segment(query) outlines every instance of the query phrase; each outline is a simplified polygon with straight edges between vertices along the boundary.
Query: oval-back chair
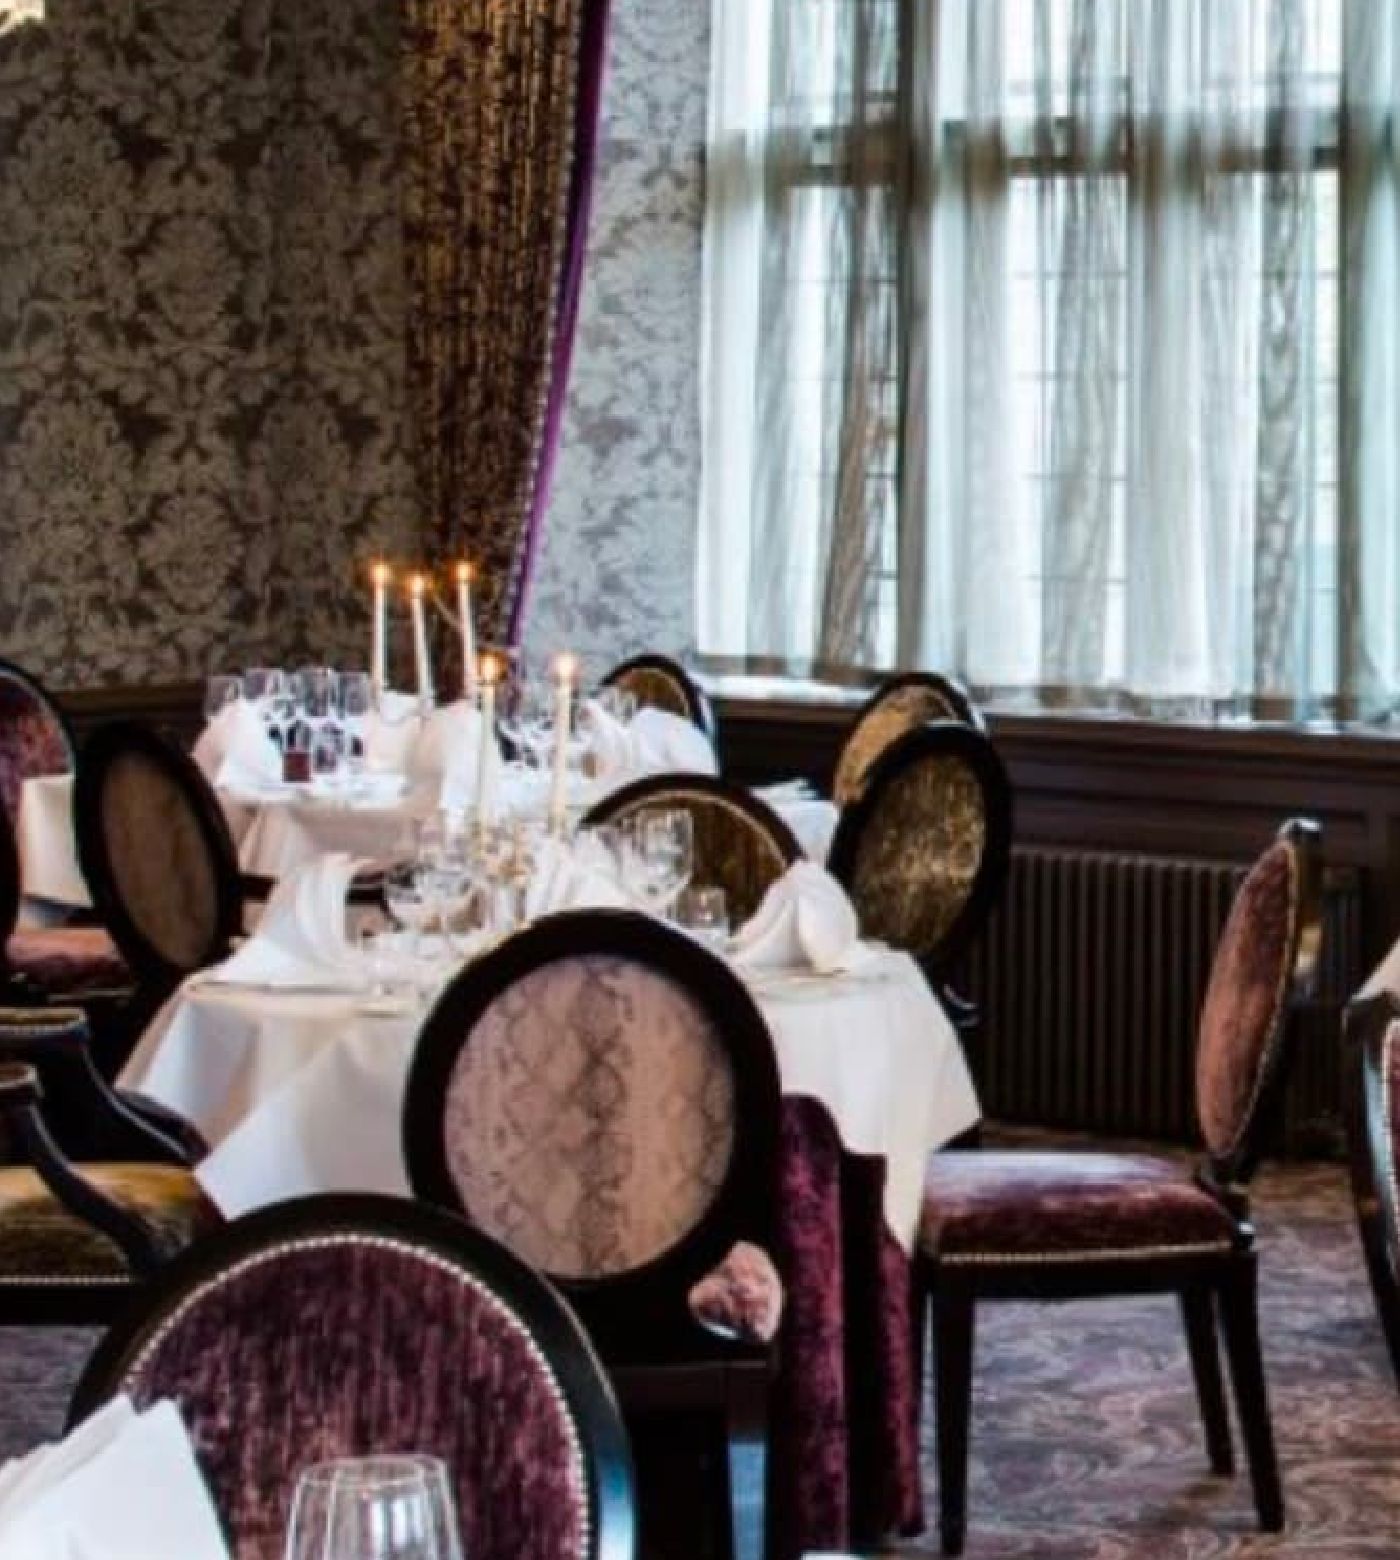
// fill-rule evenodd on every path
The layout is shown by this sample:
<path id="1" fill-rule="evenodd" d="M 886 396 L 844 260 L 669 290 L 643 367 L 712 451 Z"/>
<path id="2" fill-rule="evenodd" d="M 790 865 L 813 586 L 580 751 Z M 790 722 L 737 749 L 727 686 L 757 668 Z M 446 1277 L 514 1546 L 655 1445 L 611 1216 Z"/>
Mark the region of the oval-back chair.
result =
<path id="1" fill-rule="evenodd" d="M 680 663 L 667 656 L 651 653 L 636 656 L 617 664 L 601 680 L 601 686 L 616 687 L 632 694 L 640 707 L 657 708 L 692 722 L 714 743 L 716 734 L 716 724 L 708 696 Z"/>
<path id="2" fill-rule="evenodd" d="M 1384 989 L 1347 1007 L 1345 1025 L 1350 1079 L 1347 1118 L 1352 1187 L 1361 1242 L 1378 1314 L 1396 1382 L 1400 1388 L 1400 1013 L 1400 995 Z"/>
<path id="3" fill-rule="evenodd" d="M 840 749 L 832 785 L 832 798 L 841 807 L 858 797 L 867 776 L 885 749 L 903 733 L 932 721 L 954 721 L 986 734 L 984 718 L 961 682 L 937 673 L 917 671 L 895 675 L 881 682 L 858 712 Z"/>
<path id="4" fill-rule="evenodd" d="M 801 847 L 789 826 L 770 805 L 745 788 L 718 777 L 699 774 L 666 773 L 645 777 L 620 788 L 596 803 L 583 820 L 584 829 L 618 823 L 652 809 L 679 808 L 691 813 L 695 855 L 692 883 L 723 888 L 731 922 L 736 927 L 754 913 L 768 888 L 802 855 Z"/>
<path id="5" fill-rule="evenodd" d="M 17 822 L 21 788 L 26 779 L 70 772 L 74 765 L 74 743 L 67 721 L 56 702 L 37 679 L 12 662 L 0 658 L 0 800 L 13 825 Z"/>
<path id="6" fill-rule="evenodd" d="M 362 1195 L 313 1197 L 278 1205 L 240 1219 L 173 1262 L 97 1349 L 77 1387 L 69 1417 L 76 1422 L 120 1392 L 142 1407 L 172 1397 L 181 1413 L 239 1560 L 279 1560 L 298 1471 L 315 1461 L 344 1456 L 420 1452 L 440 1456 L 448 1469 L 470 1560 L 634 1560 L 635 1540 L 631 1468 L 625 1433 L 605 1376 L 579 1324 L 552 1288 L 501 1245 L 443 1211 L 399 1199 Z"/>

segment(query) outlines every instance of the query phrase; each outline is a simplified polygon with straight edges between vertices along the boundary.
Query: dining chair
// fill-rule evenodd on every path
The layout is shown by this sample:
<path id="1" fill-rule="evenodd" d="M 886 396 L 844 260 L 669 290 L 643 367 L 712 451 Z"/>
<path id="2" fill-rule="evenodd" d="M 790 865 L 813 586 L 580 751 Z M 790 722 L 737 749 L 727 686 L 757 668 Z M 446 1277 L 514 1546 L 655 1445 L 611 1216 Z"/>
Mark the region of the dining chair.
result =
<path id="1" fill-rule="evenodd" d="M 633 694 L 639 707 L 656 708 L 691 721 L 714 743 L 716 736 L 716 723 L 708 695 L 679 662 L 667 656 L 652 653 L 635 656 L 616 665 L 601 679 L 600 686 L 617 688 Z"/>
<path id="2" fill-rule="evenodd" d="M 168 1265 L 100 1344 L 81 1376 L 69 1411 L 74 1424 L 121 1392 L 141 1408 L 170 1397 L 181 1412 L 234 1552 L 243 1560 L 280 1560 L 298 1472 L 312 1463 L 347 1456 L 426 1452 L 447 1464 L 468 1560 L 634 1560 L 635 1520 L 629 1448 L 612 1392 L 584 1331 L 556 1291 L 501 1244 L 440 1209 L 374 1195 L 327 1195 L 286 1202 L 239 1219 Z"/>
<path id="3" fill-rule="evenodd" d="M 36 678 L 11 661 L 0 658 L 0 801 L 13 827 L 17 822 L 21 789 L 26 779 L 70 772 L 74 766 L 74 744 L 67 720 L 54 699 Z"/>
<path id="4" fill-rule="evenodd" d="M 191 1173 L 181 1145 L 146 1122 L 101 1080 L 92 1063 L 84 1016 L 79 1010 L 0 1009 L 0 1115 L 9 1162 L 0 1167 L 0 1326 L 85 1325 L 109 1322 L 169 1256 L 220 1222 Z"/>
<path id="5" fill-rule="evenodd" d="M 950 1152 L 930 1156 L 915 1265 L 919 1304 L 932 1318 L 941 1540 L 944 1554 L 960 1554 L 964 1543 L 975 1307 L 993 1300 L 1056 1301 L 1164 1293 L 1178 1295 L 1212 1471 L 1224 1475 L 1234 1470 L 1217 1344 L 1216 1313 L 1224 1338 L 1259 1523 L 1267 1531 L 1281 1531 L 1285 1516 L 1259 1339 L 1256 1248 L 1247 1191 L 1281 1095 L 1290 1047 L 1289 1010 L 1314 987 L 1321 941 L 1321 834 L 1316 822 L 1290 819 L 1248 873 L 1239 889 L 1216 952 L 1201 1014 L 1196 1055 L 1196 1105 L 1205 1156 L 1191 1177 L 1170 1161 L 1146 1155 L 1076 1152 Z"/>
<path id="6" fill-rule="evenodd" d="M 1400 1185 L 1397 1181 L 1397 1161 L 1400 1157 L 1400 995 L 1386 990 L 1348 1005 L 1343 1023 L 1348 1060 L 1347 1121 L 1351 1178 L 1359 1234 L 1379 1319 L 1396 1382 L 1400 1388 Z"/>
<path id="7" fill-rule="evenodd" d="M 689 937 L 652 918 L 626 911 L 577 911 L 542 918 L 464 969 L 451 981 L 422 1027 L 409 1071 L 403 1115 L 403 1147 L 410 1184 L 418 1197 L 461 1214 L 549 1277 L 570 1300 L 598 1348 L 629 1416 L 699 1414 L 725 1441 L 733 1549 L 749 1553 L 753 1540 L 734 1495 L 736 1460 L 744 1448 L 766 1460 L 768 1381 L 784 1295 L 768 1253 L 775 1199 L 780 1094 L 772 1036 L 746 988 L 728 966 Z"/>
<path id="8" fill-rule="evenodd" d="M 688 812 L 692 819 L 694 850 L 692 881 L 695 885 L 723 888 L 732 924 L 739 925 L 753 914 L 770 886 L 802 855 L 801 846 L 787 823 L 770 805 L 746 788 L 718 777 L 700 774 L 664 773 L 641 778 L 608 794 L 592 807 L 581 822 L 585 829 L 620 823 L 648 811 L 675 808 Z"/>
<path id="9" fill-rule="evenodd" d="M 883 680 L 858 711 L 846 735 L 837 759 L 831 795 L 839 807 L 856 800 L 875 761 L 895 739 L 904 733 L 932 721 L 956 721 L 986 734 L 985 720 L 962 683 L 939 673 L 916 671 L 898 674 Z"/>
<path id="10" fill-rule="evenodd" d="M 968 1033 L 980 1022 L 977 1009 L 952 987 L 953 968 L 981 931 L 1001 895 L 1009 866 L 1012 829 L 1012 788 L 992 741 L 974 726 L 940 720 L 910 729 L 887 745 L 869 771 L 859 794 L 841 810 L 828 858 L 829 871 L 846 887 L 859 916 L 862 934 L 907 951 L 919 961 L 956 1025 Z"/>

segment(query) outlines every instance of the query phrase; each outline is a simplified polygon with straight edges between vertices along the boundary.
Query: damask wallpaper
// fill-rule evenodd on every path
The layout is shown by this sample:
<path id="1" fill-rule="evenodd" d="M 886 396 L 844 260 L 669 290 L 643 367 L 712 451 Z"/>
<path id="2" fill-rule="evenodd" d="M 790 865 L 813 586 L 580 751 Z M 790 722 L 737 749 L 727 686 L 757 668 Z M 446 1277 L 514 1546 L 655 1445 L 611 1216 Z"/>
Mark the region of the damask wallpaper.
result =
<path id="1" fill-rule="evenodd" d="M 344 654 L 360 643 L 363 608 L 352 593 L 353 569 L 375 546 L 404 540 L 415 510 L 405 454 L 401 226 L 393 65 L 397 55 L 395 8 L 378 0 L 51 0 L 49 21 L 0 40 L 0 647 L 56 684 L 171 681 L 261 659 Z"/>
<path id="2" fill-rule="evenodd" d="M 0 40 L 0 649 L 60 687 L 94 683 L 160 683 L 201 676 L 212 667 L 306 658 L 364 659 L 365 601 L 356 571 L 373 552 L 414 553 L 419 524 L 407 426 L 396 5 L 373 0 L 49 0 L 49 21 Z M 679 649 L 689 636 L 699 447 L 698 334 L 702 160 L 708 51 L 706 8 L 692 0 L 615 0 L 598 185 L 570 401 L 526 639 L 578 647 L 593 669 L 641 645 Z"/>

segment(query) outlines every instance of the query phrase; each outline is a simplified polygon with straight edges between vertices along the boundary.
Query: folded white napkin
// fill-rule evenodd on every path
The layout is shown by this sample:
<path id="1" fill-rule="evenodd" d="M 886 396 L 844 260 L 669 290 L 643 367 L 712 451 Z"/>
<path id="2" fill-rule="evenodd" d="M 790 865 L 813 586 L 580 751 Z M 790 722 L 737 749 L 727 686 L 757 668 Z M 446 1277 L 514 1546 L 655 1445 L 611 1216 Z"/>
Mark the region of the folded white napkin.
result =
<path id="1" fill-rule="evenodd" d="M 232 791 L 255 792 L 267 784 L 280 782 L 282 775 L 282 757 L 260 714 L 250 701 L 240 698 L 228 704 L 208 723 L 196 742 L 193 752 L 194 759 L 211 783 Z"/>
<path id="2" fill-rule="evenodd" d="M 425 722 L 410 755 L 409 769 L 415 779 L 438 787 L 440 805 L 448 811 L 464 811 L 475 804 L 478 794 L 483 715 L 472 703 L 462 700 L 435 710 Z M 491 784 L 494 792 L 499 796 L 502 761 L 496 738 L 492 732 L 488 746 L 488 763 L 492 768 Z"/>
<path id="3" fill-rule="evenodd" d="M 674 772 L 715 774 L 718 770 L 716 755 L 707 737 L 693 723 L 663 710 L 643 708 L 625 725 L 592 700 L 585 705 L 586 728 L 589 735 L 590 767 L 597 778 L 615 786 L 653 773 Z"/>
<path id="4" fill-rule="evenodd" d="M 585 833 L 571 844 L 554 838 L 546 839 L 538 850 L 525 898 L 525 914 L 530 920 L 545 914 L 571 909 L 632 908 L 633 902 L 620 879 L 615 861 L 602 842 Z"/>
<path id="5" fill-rule="evenodd" d="M 772 806 L 803 802 L 813 800 L 816 794 L 810 783 L 804 777 L 755 787 L 754 794 Z"/>
<path id="6" fill-rule="evenodd" d="M 821 973 L 833 973 L 853 966 L 861 957 L 857 915 L 842 886 L 826 871 L 811 861 L 798 861 L 768 890 L 756 913 L 736 932 L 730 951 L 735 966 L 752 971 L 809 967 Z"/>
<path id="7" fill-rule="evenodd" d="M 167 1400 L 139 1413 L 124 1395 L 105 1405 L 58 1444 L 42 1447 L 0 1470 L 0 1553 L 8 1560 L 148 1560 L 175 1555 L 184 1560 L 229 1560 L 217 1517 L 177 1409 Z"/>
<path id="8" fill-rule="evenodd" d="M 378 708 L 365 718 L 363 733 L 367 768 L 373 771 L 403 773 L 408 770 L 412 752 L 420 734 L 421 726 L 419 701 L 416 696 L 384 689 L 378 696 Z"/>
<path id="9" fill-rule="evenodd" d="M 357 862 L 346 853 L 327 853 L 280 880 L 269 899 L 253 935 L 223 963 L 206 972 L 202 978 L 213 982 L 286 988 L 327 987 L 356 991 L 368 983 L 362 959 L 346 937 L 346 899 Z"/>

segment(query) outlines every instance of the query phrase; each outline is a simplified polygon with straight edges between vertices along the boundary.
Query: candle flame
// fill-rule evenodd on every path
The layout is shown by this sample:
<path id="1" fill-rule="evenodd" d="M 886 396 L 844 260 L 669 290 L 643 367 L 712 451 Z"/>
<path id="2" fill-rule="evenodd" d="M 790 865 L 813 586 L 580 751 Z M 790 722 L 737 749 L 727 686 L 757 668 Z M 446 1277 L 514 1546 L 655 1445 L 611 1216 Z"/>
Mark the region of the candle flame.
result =
<path id="1" fill-rule="evenodd" d="M 577 659 L 573 654 L 565 652 L 557 657 L 555 663 L 556 676 L 561 684 L 570 684 L 574 679 L 578 664 Z"/>
<path id="2" fill-rule="evenodd" d="M 381 560 L 374 563 L 372 567 L 371 574 L 373 585 L 383 588 L 392 582 L 392 571 L 389 565 Z"/>
<path id="3" fill-rule="evenodd" d="M 425 594 L 427 587 L 427 578 L 421 573 L 414 573 L 411 578 L 409 584 L 410 593 L 416 598 L 420 598 Z"/>
<path id="4" fill-rule="evenodd" d="M 461 561 L 456 566 L 455 572 L 458 583 L 470 583 L 473 576 L 472 564 L 467 561 Z"/>
<path id="5" fill-rule="evenodd" d="M 479 665 L 479 674 L 482 682 L 488 684 L 494 684 L 498 677 L 498 666 L 496 658 L 490 654 L 486 654 L 481 657 Z"/>

